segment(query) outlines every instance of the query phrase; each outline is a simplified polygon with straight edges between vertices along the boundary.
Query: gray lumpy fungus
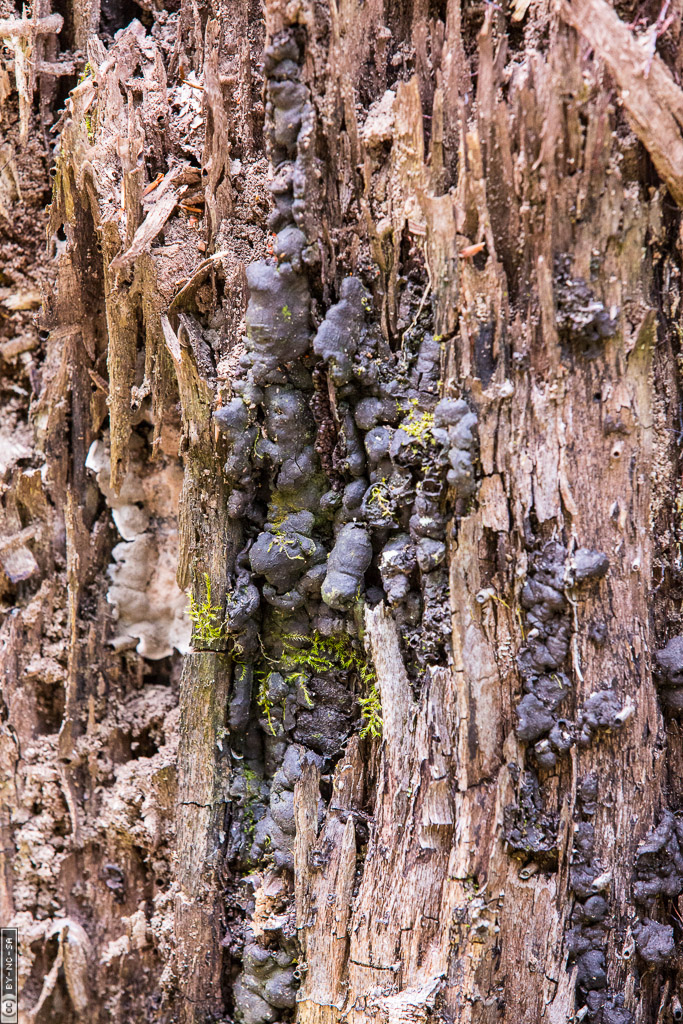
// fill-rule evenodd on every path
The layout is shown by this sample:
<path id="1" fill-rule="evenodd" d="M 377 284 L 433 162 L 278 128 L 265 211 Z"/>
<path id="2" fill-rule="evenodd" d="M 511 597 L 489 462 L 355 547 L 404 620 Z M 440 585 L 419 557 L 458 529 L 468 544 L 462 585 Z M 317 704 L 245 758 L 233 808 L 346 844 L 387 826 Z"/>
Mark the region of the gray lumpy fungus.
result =
<path id="1" fill-rule="evenodd" d="M 246 315 L 247 333 L 247 354 L 242 365 L 251 365 L 254 382 L 258 384 L 268 380 L 270 375 L 279 365 L 300 358 L 308 350 L 310 342 L 310 293 L 307 278 L 294 270 L 290 263 L 286 262 L 276 265 L 270 261 L 258 261 L 249 265 L 246 271 L 250 294 Z"/>
<path id="2" fill-rule="evenodd" d="M 244 983 L 250 976 L 245 972 L 234 982 L 233 996 L 240 1020 L 245 1024 L 272 1024 L 277 1018 L 276 1010 L 260 995 Z"/>
<path id="3" fill-rule="evenodd" d="M 432 427 L 439 387 L 441 344 L 428 332 L 416 331 L 397 353 L 391 350 L 370 315 L 372 309 L 369 294 L 358 279 L 350 276 L 342 282 L 340 301 L 329 309 L 314 341 L 314 350 L 325 366 L 328 381 L 335 389 L 337 441 L 330 461 L 344 480 L 353 477 L 340 498 L 328 491 L 322 502 L 324 514 L 333 513 L 336 535 L 342 526 L 363 526 L 381 551 L 375 560 L 384 584 L 385 592 L 411 658 L 421 664 L 437 661 L 448 642 L 450 626 L 446 609 L 448 581 L 445 569 L 446 481 L 450 440 L 448 430 Z M 445 408 L 455 405 L 453 446 L 462 445 L 458 463 L 461 471 L 455 498 L 476 493 L 474 474 L 477 443 L 473 429 L 477 417 L 461 402 L 447 400 Z M 329 579 L 321 594 L 331 607 L 341 610 L 351 601 L 352 580 L 333 576 L 342 569 L 335 555 L 331 560 Z M 387 530 L 405 536 L 411 554 L 408 564 L 398 570 L 394 564 L 397 544 L 406 546 L 406 540 L 384 539 Z M 346 584 L 340 594 L 331 586 L 335 579 Z"/>
<path id="4" fill-rule="evenodd" d="M 585 548 L 579 548 L 574 553 L 571 560 L 571 569 L 573 578 L 576 583 L 582 583 L 599 579 L 605 576 L 609 569 L 609 560 L 603 552 L 596 551 Z"/>
<path id="5" fill-rule="evenodd" d="M 225 475 L 231 481 L 238 482 L 250 476 L 252 451 L 257 435 L 257 429 L 253 422 L 253 416 L 243 400 L 237 397 L 213 414 L 214 422 L 227 440 L 230 454 L 224 468 Z"/>
<path id="6" fill-rule="evenodd" d="M 548 733 L 548 740 L 536 752 L 540 767 L 549 768 L 555 764 L 557 754 L 566 749 L 563 732 L 553 729 L 559 718 L 556 712 L 560 704 L 571 692 L 570 680 L 562 671 L 569 649 L 570 627 L 567 602 L 564 594 L 565 548 L 557 542 L 547 542 L 539 552 L 533 554 L 529 575 L 521 592 L 521 603 L 526 612 L 527 630 L 527 642 L 518 655 L 517 662 L 526 692 L 517 708 L 518 722 L 516 732 L 520 739 L 532 743 Z"/>
<path id="7" fill-rule="evenodd" d="M 631 926 L 637 954 L 647 967 L 663 967 L 675 954 L 674 934 L 672 926 L 653 920 L 653 915 L 661 911 L 662 900 L 675 900 L 683 891 L 683 819 L 664 808 L 657 824 L 639 845 L 635 857 L 632 889 L 639 916 Z"/>
<path id="8" fill-rule="evenodd" d="M 683 892 L 683 820 L 664 809 L 658 823 L 639 846 L 635 857 L 633 891 L 636 902 L 649 909 L 653 908 L 658 897 L 675 898 Z"/>
<path id="9" fill-rule="evenodd" d="M 478 445 L 477 416 L 462 399 L 442 399 L 436 406 L 434 412 L 434 427 L 445 432 L 447 438 L 450 467 L 447 476 L 448 483 L 455 491 L 458 498 L 469 499 L 476 493 L 475 466 Z"/>
<path id="10" fill-rule="evenodd" d="M 427 326 L 432 319 L 425 309 L 394 350 L 381 332 L 371 295 L 358 276 L 342 279 L 337 302 L 322 310 L 323 320 L 314 328 L 324 290 L 320 288 L 318 230 L 311 199 L 317 187 L 313 108 L 303 78 L 296 32 L 279 35 L 265 52 L 266 138 L 273 171 L 272 254 L 248 267 L 247 339 L 232 397 L 214 416 L 226 451 L 225 476 L 231 486 L 228 510 L 242 547 L 229 571 L 225 633 L 236 665 L 229 706 L 232 815 L 228 843 L 231 859 L 248 873 L 258 862 L 292 880 L 294 823 L 293 789 L 304 759 L 311 759 L 327 777 L 361 715 L 350 673 L 326 657 L 343 636 L 358 648 L 356 617 L 360 603 L 387 600 L 399 628 L 409 671 L 418 677 L 426 665 L 443 663 L 452 631 L 446 562 L 446 526 L 452 513 L 462 516 L 477 487 L 478 446 L 476 413 L 463 400 L 447 399 L 436 417 L 443 347 Z M 292 970 L 293 933 L 279 925 L 266 941 L 254 937 L 246 926 L 233 956 L 243 964 L 235 990 L 235 1018 L 251 1024 L 290 1019 L 295 999 L 296 971 Z M 314 638 L 327 655 L 306 661 Z M 419 293 L 409 300 L 418 311 Z"/>
<path id="11" fill-rule="evenodd" d="M 213 421 L 226 441 L 227 455 L 224 470 L 227 480 L 233 484 L 228 506 L 228 513 L 232 516 L 238 516 L 246 512 L 249 502 L 249 496 L 254 480 L 251 461 L 254 447 L 258 434 L 258 429 L 254 421 L 254 412 L 241 398 L 235 397 L 225 406 L 213 414 Z"/>
<path id="12" fill-rule="evenodd" d="M 504 807 L 503 822 L 503 835 L 507 851 L 525 863 L 530 860 L 543 867 L 554 868 L 557 862 L 557 834 L 558 820 L 557 815 L 545 813 L 537 775 L 531 771 L 525 771 L 519 778 L 517 802 Z"/>
<path id="13" fill-rule="evenodd" d="M 229 726 L 232 731 L 236 732 L 245 730 L 248 725 L 250 716 L 253 680 L 253 666 L 249 664 L 239 664 L 234 667 L 233 682 L 229 705 Z"/>
<path id="14" fill-rule="evenodd" d="M 321 594 L 323 601 L 333 609 L 342 610 L 349 608 L 363 588 L 364 575 L 372 560 L 372 546 L 367 530 L 362 526 L 351 523 L 342 527 L 338 534 L 327 564 L 327 573 L 322 586 Z"/>
<path id="15" fill-rule="evenodd" d="M 379 561 L 379 568 L 385 592 L 390 605 L 394 605 L 406 599 L 411 588 L 410 578 L 417 564 L 415 547 L 409 535 L 399 534 L 388 541 L 382 550 Z"/>
<path id="16" fill-rule="evenodd" d="M 535 743 L 534 752 L 538 766 L 547 769 L 554 767 L 558 757 L 576 743 L 586 746 L 598 730 L 617 730 L 623 727 L 635 711 L 631 705 L 624 706 L 617 693 L 607 686 L 588 697 L 575 723 L 558 717 L 557 708 L 573 691 L 570 680 L 563 670 L 568 660 L 571 625 L 565 588 L 576 587 L 573 600 L 588 596 L 588 585 L 604 577 L 609 569 L 609 562 L 604 553 L 580 547 L 568 561 L 565 547 L 557 541 L 550 541 L 532 555 L 528 576 L 521 593 L 521 603 L 526 613 L 526 644 L 519 652 L 517 661 L 526 693 L 517 706 L 517 737 L 526 742 Z"/>
<path id="17" fill-rule="evenodd" d="M 292 589 L 299 579 L 314 562 L 324 559 L 324 547 L 310 536 L 313 523 L 302 522 L 305 513 L 301 512 L 287 517 L 277 531 L 267 529 L 259 535 L 249 554 L 252 570 L 263 577 L 278 593 L 283 594 Z"/>
<path id="18" fill-rule="evenodd" d="M 673 926 L 646 919 L 642 919 L 633 928 L 633 934 L 639 956 L 649 965 L 661 965 L 672 957 L 675 949 Z"/>
<path id="19" fill-rule="evenodd" d="M 598 793 L 597 775 L 591 774 L 582 779 L 577 789 L 573 845 L 571 856 L 570 885 L 576 899 L 572 913 L 571 926 L 565 937 L 570 963 L 576 963 L 576 1006 L 588 1011 L 587 1020 L 613 1024 L 632 1024 L 633 1016 L 623 1009 L 623 995 L 609 993 L 605 959 L 610 914 L 609 899 L 610 876 L 595 856 L 595 827 L 592 820 L 596 812 Z"/>
<path id="20" fill-rule="evenodd" d="M 577 986 L 585 990 L 604 989 L 607 984 L 606 964 L 604 951 L 596 949 L 590 949 L 578 957 L 577 964 Z"/>
<path id="21" fill-rule="evenodd" d="M 309 690 L 312 706 L 302 707 L 298 714 L 295 728 L 293 734 L 294 739 L 324 757 L 334 757 L 341 749 L 349 730 L 349 722 L 353 720 L 356 705 L 354 695 L 350 693 L 343 676 L 335 673 L 315 674 L 310 681 Z"/>
<path id="22" fill-rule="evenodd" d="M 655 678 L 663 710 L 673 715 L 683 714 L 683 636 L 677 635 L 670 639 L 663 648 L 655 652 Z"/>
<path id="23" fill-rule="evenodd" d="M 526 695 L 517 706 L 516 711 L 518 718 L 518 723 L 516 729 L 517 736 L 523 741 L 532 742 L 550 731 L 555 723 L 555 717 L 550 709 L 532 693 Z"/>
<path id="24" fill-rule="evenodd" d="M 580 745 L 589 745 L 594 732 L 600 729 L 615 731 L 622 729 L 631 716 L 634 709 L 630 706 L 624 706 L 616 692 L 610 688 L 606 688 L 589 696 L 580 712 L 578 741 Z"/>
<path id="25" fill-rule="evenodd" d="M 670 639 L 664 647 L 655 653 L 655 661 L 665 685 L 676 687 L 683 686 L 683 635 L 677 635 Z"/>
<path id="26" fill-rule="evenodd" d="M 296 1002 L 296 986 L 293 955 L 287 951 L 267 948 L 260 944 L 252 935 L 244 950 L 243 959 L 243 971 L 235 983 L 234 992 L 235 1003 L 243 1024 L 272 1024 L 280 1015 L 275 1010 L 293 1009 Z"/>
<path id="27" fill-rule="evenodd" d="M 325 486 L 315 450 L 315 426 L 310 409 L 311 376 L 301 359 L 311 350 L 310 286 L 305 271 L 309 252 L 306 237 L 293 222 L 301 212 L 306 185 L 300 138 L 310 130 L 311 109 L 306 86 L 300 80 L 300 52 L 294 34 L 282 33 L 266 50 L 266 137 L 275 174 L 271 188 L 276 206 L 268 225 L 277 232 L 271 256 L 246 268 L 250 295 L 246 316 L 246 350 L 240 361 L 243 376 L 233 383 L 234 397 L 214 418 L 227 446 L 226 477 L 233 486 L 227 512 L 243 524 L 244 547 L 236 559 L 226 603 L 226 630 L 236 662 L 229 708 L 230 742 L 236 762 L 230 789 L 234 816 L 229 832 L 229 856 L 248 871 L 267 853 L 274 871 L 293 871 L 293 786 L 301 774 L 302 760 L 311 758 L 320 766 L 320 756 L 290 743 L 299 712 L 310 705 L 305 689 L 275 670 L 264 675 L 263 664 L 271 666 L 281 650 L 283 633 L 309 633 L 311 626 L 306 604 L 318 601 L 327 555 L 325 544 L 316 534 L 315 518 Z M 295 935 L 284 923 L 270 922 L 266 945 L 245 925 L 241 972 L 234 986 L 235 1018 L 245 1024 L 266 1024 L 290 1018 L 296 1002 Z M 353 718 L 347 712 L 342 737 L 348 734 Z"/>
<path id="28" fill-rule="evenodd" d="M 341 284 L 340 301 L 330 309 L 318 330 L 313 343 L 314 352 L 324 360 L 328 367 L 329 377 L 336 386 L 347 384 L 352 380 L 354 368 L 353 359 L 361 342 L 365 323 L 365 308 L 371 308 L 369 294 L 358 279 L 354 277 L 346 277 Z"/>
<path id="29" fill-rule="evenodd" d="M 572 915 L 572 926 L 566 936 L 566 944 L 570 960 L 577 964 L 576 983 L 577 1006 L 588 1011 L 588 1020 L 611 1024 L 633 1024 L 633 1014 L 624 1008 L 624 994 L 609 992 L 605 965 L 605 952 L 610 924 L 610 897 L 611 875 L 595 857 L 595 828 L 591 820 L 596 811 L 598 791 L 596 774 L 591 774 L 583 779 L 578 787 L 573 851 L 571 857 L 570 884 L 577 900 Z"/>
<path id="30" fill-rule="evenodd" d="M 557 308 L 556 323 L 560 337 L 581 347 L 585 356 L 592 357 L 599 354 L 601 342 L 616 334 L 617 324 L 604 305 L 595 295 L 584 279 L 572 276 L 570 258 L 561 254 L 555 261 L 555 292 Z"/>

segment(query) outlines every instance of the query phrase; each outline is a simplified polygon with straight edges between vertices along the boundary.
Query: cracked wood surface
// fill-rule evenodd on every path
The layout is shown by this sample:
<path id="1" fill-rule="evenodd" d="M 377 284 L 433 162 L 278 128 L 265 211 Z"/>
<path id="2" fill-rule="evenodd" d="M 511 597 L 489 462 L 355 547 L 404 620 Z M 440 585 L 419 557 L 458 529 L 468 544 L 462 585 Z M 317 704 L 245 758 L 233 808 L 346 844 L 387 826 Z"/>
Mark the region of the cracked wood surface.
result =
<path id="1" fill-rule="evenodd" d="M 293 913 L 302 953 L 296 1019 L 304 1024 L 421 1024 L 434 1019 L 469 1024 L 575 1020 L 575 980 L 565 947 L 573 910 L 569 882 L 578 783 L 594 771 L 603 785 L 596 815 L 596 855 L 612 876 L 606 979 L 640 1024 L 667 1020 L 679 969 L 638 970 L 622 956 L 631 919 L 633 854 L 664 806 L 683 807 L 680 726 L 661 718 L 649 656 L 680 625 L 678 463 L 680 241 L 666 189 L 681 204 L 683 106 L 671 49 L 655 55 L 605 0 L 516 6 L 514 32 L 497 6 L 349 1 L 181 4 L 172 39 L 155 9 L 104 43 L 97 37 L 99 2 L 68 3 L 69 60 L 54 57 L 64 19 L 44 5 L 29 18 L 3 17 L 0 36 L 10 40 L 15 94 L 0 157 L 0 212 L 9 284 L 3 276 L 0 356 L 8 411 L 0 430 L 3 698 L 8 714 L 0 723 L 0 912 L 26 930 L 26 1020 L 72 1024 L 128 1019 L 197 1024 L 230 1019 L 232 967 L 225 946 L 251 896 L 259 939 Z M 377 745 L 351 737 L 336 765 L 306 764 L 295 791 L 294 897 L 266 863 L 252 873 L 241 905 L 223 858 L 231 770 L 225 731 L 233 665 L 221 649 L 175 655 L 152 667 L 133 649 L 102 644 L 113 633 L 106 598 L 115 530 L 85 460 L 108 420 L 112 494 L 156 462 L 184 478 L 179 507 L 167 510 L 177 534 L 178 580 L 183 589 L 207 572 L 222 603 L 237 541 L 210 413 L 229 398 L 243 332 L 247 264 L 267 252 L 268 169 L 263 139 L 262 49 L 285 26 L 295 27 L 306 53 L 302 73 L 316 108 L 304 222 L 316 277 L 316 314 L 324 315 L 344 274 L 371 266 L 379 320 L 395 345 L 411 324 L 401 303 L 410 274 L 443 344 L 442 382 L 446 395 L 466 394 L 478 410 L 481 451 L 479 500 L 447 525 L 453 658 L 414 686 L 405 671 L 398 628 L 381 605 L 366 614 L 365 631 L 383 703 L 384 735 Z M 525 639 L 519 595 L 529 567 L 525 537 L 531 529 L 608 553 L 611 573 L 571 613 L 576 710 L 606 680 L 636 709 L 626 728 L 574 751 L 542 780 L 549 810 L 558 815 L 558 870 L 516 862 L 502 840 L 504 810 L 516 800 L 525 753 L 513 730 L 521 683 L 514 659 Z M 55 103 L 57 75 L 83 73 L 86 51 L 93 72 L 73 86 L 55 131 L 60 141 L 49 229 L 55 264 L 27 281 L 16 237 L 34 244 L 24 207 L 47 189 L 47 151 L 27 169 L 44 127 L 32 105 L 37 88 L 42 112 Z M 565 255 L 619 326 L 596 353 L 582 351 L 561 332 L 557 256 Z M 189 195 L 205 211 L 198 229 L 178 204 Z M 43 287 L 46 340 L 30 322 Z M 0 77 L 0 106 L 10 97 L 9 78 Z M 215 317 L 210 345 L 198 325 Z M 635 134 L 614 104 L 614 85 Z M 661 177 L 646 168 L 640 139 Z"/>
<path id="2" fill-rule="evenodd" d="M 656 167 L 677 203 L 683 206 L 683 92 L 652 45 L 649 34 L 639 40 L 605 0 L 572 0 L 571 4 L 563 3 L 561 9 L 563 18 L 585 38 L 608 67 L 618 86 L 620 99 L 628 113 L 636 133 L 647 149 Z"/>

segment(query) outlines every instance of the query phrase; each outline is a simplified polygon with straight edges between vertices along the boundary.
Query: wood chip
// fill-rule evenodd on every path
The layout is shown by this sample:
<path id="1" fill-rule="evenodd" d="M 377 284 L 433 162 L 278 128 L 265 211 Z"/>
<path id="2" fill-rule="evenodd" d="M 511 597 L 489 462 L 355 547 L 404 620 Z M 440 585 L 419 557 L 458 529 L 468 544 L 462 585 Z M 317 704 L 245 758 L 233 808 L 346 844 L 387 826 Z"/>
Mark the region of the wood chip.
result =
<path id="1" fill-rule="evenodd" d="M 126 251 L 113 259 L 110 267 L 117 272 L 130 266 L 141 253 L 149 249 L 178 204 L 180 193 L 172 190 L 160 197 L 156 204 L 147 215 L 136 231 L 130 246 Z"/>

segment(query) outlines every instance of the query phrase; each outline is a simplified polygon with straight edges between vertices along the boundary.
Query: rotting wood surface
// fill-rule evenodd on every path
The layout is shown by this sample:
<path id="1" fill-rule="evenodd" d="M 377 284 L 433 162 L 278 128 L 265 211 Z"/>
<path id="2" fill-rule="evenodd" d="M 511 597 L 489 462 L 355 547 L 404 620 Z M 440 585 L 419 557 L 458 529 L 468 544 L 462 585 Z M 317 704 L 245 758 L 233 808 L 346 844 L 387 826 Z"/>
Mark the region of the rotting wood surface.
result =
<path id="1" fill-rule="evenodd" d="M 652 658 L 681 628 L 680 356 L 681 32 L 679 7 L 606 3 L 479 5 L 296 0 L 198 5 L 183 1 L 177 10 L 77 2 L 53 13 L 46 1 L 24 15 L 0 6 L 0 113 L 0 360 L 4 414 L 0 429 L 2 660 L 0 914 L 22 932 L 22 1011 L 27 1022 L 158 1021 L 328 1024 L 527 1021 L 653 1024 L 678 1019 L 683 877 L 674 816 L 683 809 L 683 779 L 675 674 Z M 371 600 L 339 622 L 370 654 L 382 706 L 382 740 L 363 739 L 351 676 L 347 736 L 332 756 L 289 732 L 301 754 L 297 781 L 275 790 L 284 751 L 263 712 L 267 693 L 226 630 L 190 640 L 186 588 L 201 605 L 209 578 L 218 622 L 245 571 L 239 552 L 258 532 L 232 504 L 237 491 L 212 414 L 235 398 L 246 349 L 247 267 L 277 255 L 293 194 L 310 304 L 311 339 L 352 275 L 368 290 L 366 320 L 395 354 L 420 330 L 440 342 L 439 396 L 465 399 L 477 420 L 476 495 L 443 499 L 452 634 L 447 655 L 415 672 L 412 626 L 400 601 Z M 516 711 L 539 682 L 523 665 L 549 621 L 563 638 L 552 674 L 570 689 L 555 717 L 571 740 L 563 752 Z M 332 483 L 350 482 L 336 440 L 343 435 L 344 391 L 316 361 L 316 452 Z M 280 175 L 268 73 L 300 85 L 306 97 L 292 182 Z M 257 844 L 273 795 L 293 813 L 290 862 Z M 524 587 L 544 574 L 543 557 L 565 573 L 542 622 Z M 389 590 L 377 533 L 366 588 Z M 274 74 L 265 58 L 282 39 L 299 58 Z M 259 468 L 260 530 L 275 491 L 274 476 Z M 584 552 L 605 555 L 610 568 L 579 577 Z M 261 412 L 255 455 L 275 444 Z M 655 828 L 668 838 L 642 855 L 641 845 Z M 272 631 L 262 628 L 258 643 L 273 664 Z M 267 219 L 280 201 L 282 225 Z"/>

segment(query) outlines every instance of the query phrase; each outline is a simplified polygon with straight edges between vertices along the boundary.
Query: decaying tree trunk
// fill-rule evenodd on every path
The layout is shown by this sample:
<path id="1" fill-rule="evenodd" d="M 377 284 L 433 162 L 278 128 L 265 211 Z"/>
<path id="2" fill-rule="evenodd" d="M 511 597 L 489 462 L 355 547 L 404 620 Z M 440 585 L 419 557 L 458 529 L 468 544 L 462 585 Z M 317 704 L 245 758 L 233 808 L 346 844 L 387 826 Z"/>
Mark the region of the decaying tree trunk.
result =
<path id="1" fill-rule="evenodd" d="M 683 1019 L 680 979 L 683 932 L 683 492 L 679 481 L 683 159 L 681 1 L 533 0 L 270 0 L 34 2 L 31 8 L 0 7 L 0 377 L 0 599 L 2 603 L 0 923 L 20 929 L 21 1020 L 32 1024 L 123 1021 L 339 1024 L 662 1022 Z"/>

